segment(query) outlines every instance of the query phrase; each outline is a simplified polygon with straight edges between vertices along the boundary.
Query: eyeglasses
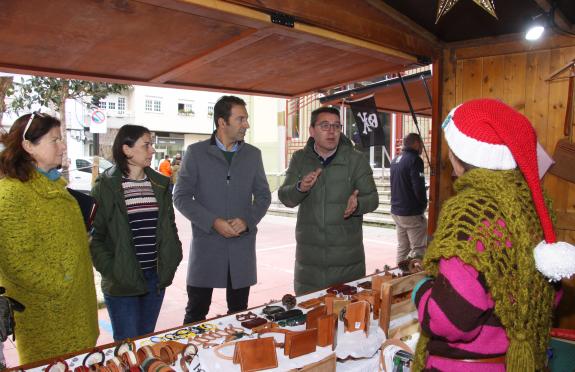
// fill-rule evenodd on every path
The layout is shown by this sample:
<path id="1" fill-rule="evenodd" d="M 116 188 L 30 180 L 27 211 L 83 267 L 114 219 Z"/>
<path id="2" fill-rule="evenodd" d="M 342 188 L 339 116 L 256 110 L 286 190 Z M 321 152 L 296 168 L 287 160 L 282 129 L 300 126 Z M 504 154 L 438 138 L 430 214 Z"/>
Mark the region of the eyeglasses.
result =
<path id="1" fill-rule="evenodd" d="M 30 116 L 30 117 L 26 125 L 22 135 L 22 139 L 25 140 L 26 140 L 25 136 L 31 125 L 35 117 L 44 117 L 44 115 L 38 111 L 34 111 Z"/>
<path id="2" fill-rule="evenodd" d="M 315 124 L 323 131 L 327 131 L 331 129 L 332 129 L 335 131 L 341 131 L 342 127 L 342 124 L 340 123 L 330 123 L 326 121 Z"/>

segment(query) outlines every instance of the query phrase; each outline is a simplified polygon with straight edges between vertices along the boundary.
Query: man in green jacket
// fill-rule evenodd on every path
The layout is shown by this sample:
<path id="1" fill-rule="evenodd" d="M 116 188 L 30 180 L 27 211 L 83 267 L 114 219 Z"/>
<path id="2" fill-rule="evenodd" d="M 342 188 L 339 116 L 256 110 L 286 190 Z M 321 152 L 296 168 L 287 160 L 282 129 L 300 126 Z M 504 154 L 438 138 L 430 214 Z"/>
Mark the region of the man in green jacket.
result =
<path id="1" fill-rule="evenodd" d="M 311 115 L 310 137 L 305 147 L 293 154 L 285 180 L 278 192 L 279 199 L 288 207 L 299 206 L 296 230 L 297 241 L 294 286 L 297 295 L 321 289 L 332 285 L 357 279 L 365 275 L 365 259 L 362 230 L 363 214 L 371 212 L 378 207 L 378 196 L 371 168 L 367 160 L 361 152 L 355 150 L 350 140 L 341 133 L 342 128 L 338 109 L 330 107 L 322 107 L 313 111 Z"/>

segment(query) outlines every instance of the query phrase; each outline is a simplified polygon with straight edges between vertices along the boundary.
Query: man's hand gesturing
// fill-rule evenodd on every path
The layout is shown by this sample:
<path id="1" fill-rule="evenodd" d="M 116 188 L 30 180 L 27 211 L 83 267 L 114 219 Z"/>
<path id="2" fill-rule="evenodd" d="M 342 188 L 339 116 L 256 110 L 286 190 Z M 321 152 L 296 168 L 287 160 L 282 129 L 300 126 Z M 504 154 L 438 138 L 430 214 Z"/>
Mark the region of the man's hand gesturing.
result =
<path id="1" fill-rule="evenodd" d="M 316 169 L 316 170 L 309 173 L 303 177 L 300 183 L 299 187 L 299 191 L 304 192 L 308 192 L 315 184 L 322 171 L 321 167 Z"/>
<path id="2" fill-rule="evenodd" d="M 354 191 L 350 196 L 348 199 L 347 206 L 344 212 L 344 219 L 346 219 L 352 215 L 355 211 L 357 208 L 358 204 L 357 197 L 359 193 L 359 191 L 358 190 L 354 190 Z"/>

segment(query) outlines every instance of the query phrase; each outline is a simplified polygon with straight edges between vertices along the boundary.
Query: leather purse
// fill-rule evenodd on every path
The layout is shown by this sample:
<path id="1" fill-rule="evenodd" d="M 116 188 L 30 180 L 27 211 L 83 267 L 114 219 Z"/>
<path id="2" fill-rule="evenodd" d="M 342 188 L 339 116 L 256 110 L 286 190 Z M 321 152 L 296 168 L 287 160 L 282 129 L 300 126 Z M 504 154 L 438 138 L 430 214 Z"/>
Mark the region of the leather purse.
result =
<path id="1" fill-rule="evenodd" d="M 328 293 L 334 294 L 351 295 L 357 293 L 357 288 L 346 284 L 341 284 L 330 287 L 325 291 Z"/>
<path id="2" fill-rule="evenodd" d="M 338 321 L 338 317 L 334 314 L 324 314 L 319 317 L 316 322 L 318 335 L 317 340 L 317 345 L 322 347 L 332 345 L 332 350 L 335 350 L 336 344 Z"/>
<path id="3" fill-rule="evenodd" d="M 317 336 L 318 332 L 316 328 L 307 330 L 287 333 L 285 337 L 284 354 L 291 359 L 304 355 L 315 352 L 316 348 L 317 340 Z"/>
<path id="4" fill-rule="evenodd" d="M 317 323 L 319 318 L 322 316 L 327 314 L 326 310 L 326 306 L 322 305 L 311 310 L 306 314 L 306 329 L 317 328 Z"/>
<path id="5" fill-rule="evenodd" d="M 300 316 L 304 315 L 303 314 L 302 310 L 297 309 L 294 309 L 290 310 L 278 313 L 272 314 L 267 318 L 270 320 L 276 322 L 282 320 L 288 319 Z"/>
<path id="6" fill-rule="evenodd" d="M 370 319 L 370 304 L 366 301 L 358 301 L 350 304 L 346 308 L 344 319 L 345 332 L 354 332 L 359 330 L 363 330 L 367 334 L 369 329 Z"/>
<path id="7" fill-rule="evenodd" d="M 241 341 L 238 341 L 235 346 L 233 360 L 233 364 L 240 364 L 241 370 L 243 372 L 248 372 L 274 368 L 278 368 L 278 363 L 274 340 L 273 338 L 260 338 Z"/>
<path id="8" fill-rule="evenodd" d="M 241 326 L 248 329 L 252 329 L 254 328 L 265 324 L 269 322 L 265 319 L 260 317 L 256 317 L 258 318 L 248 320 L 241 322 Z"/>

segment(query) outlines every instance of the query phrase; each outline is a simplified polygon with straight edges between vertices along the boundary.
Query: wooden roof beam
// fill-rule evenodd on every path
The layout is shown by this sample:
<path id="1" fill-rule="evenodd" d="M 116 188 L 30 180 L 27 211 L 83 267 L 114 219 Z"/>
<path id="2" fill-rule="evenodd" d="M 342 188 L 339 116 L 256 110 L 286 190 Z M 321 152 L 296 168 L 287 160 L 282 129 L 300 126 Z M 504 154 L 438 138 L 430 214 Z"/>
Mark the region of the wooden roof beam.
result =
<path id="1" fill-rule="evenodd" d="M 553 21 L 559 28 L 568 32 L 575 33 L 575 28 L 574 26 L 563 13 L 559 8 L 555 8 L 553 16 Z M 534 0 L 539 6 L 542 9 L 547 13 L 551 12 L 552 6 L 552 2 L 549 0 Z"/>
<path id="2" fill-rule="evenodd" d="M 271 22 L 270 15 L 262 11 L 220 0 L 135 0 L 140 2 L 197 15 L 258 29 L 269 27 L 275 32 L 290 36 L 296 38 L 297 33 L 293 32 L 294 30 L 300 33 L 299 37 L 307 36 L 314 39 L 318 42 L 332 41 L 341 44 L 346 44 L 349 46 L 339 46 L 342 48 L 355 47 L 357 49 L 363 49 L 370 52 L 376 52 L 397 59 L 406 61 L 417 62 L 417 58 L 410 54 L 385 46 L 325 29 L 296 22 L 293 29 L 282 26 L 276 25 Z"/>
<path id="3" fill-rule="evenodd" d="M 250 29 L 243 32 L 239 35 L 233 38 L 226 40 L 226 42 L 212 48 L 193 59 L 181 65 L 163 73 L 151 79 L 150 82 L 157 83 L 163 83 L 188 72 L 199 66 L 204 65 L 234 52 L 258 41 L 270 35 L 272 32 L 270 28 L 265 28 L 260 30 Z"/>

